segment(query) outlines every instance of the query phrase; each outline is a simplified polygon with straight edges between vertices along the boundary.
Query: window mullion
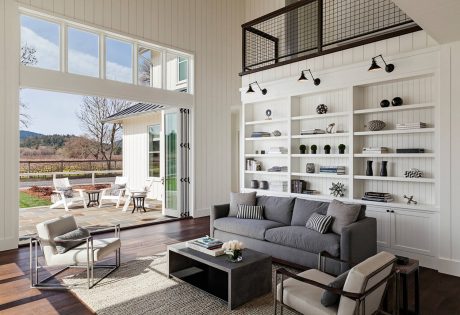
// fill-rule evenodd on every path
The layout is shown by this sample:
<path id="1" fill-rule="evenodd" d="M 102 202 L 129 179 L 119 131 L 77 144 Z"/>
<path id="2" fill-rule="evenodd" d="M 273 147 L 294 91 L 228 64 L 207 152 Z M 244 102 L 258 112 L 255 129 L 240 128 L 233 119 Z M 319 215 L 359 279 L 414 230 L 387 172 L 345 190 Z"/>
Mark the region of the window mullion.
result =
<path id="1" fill-rule="evenodd" d="M 101 79 L 105 79 L 106 75 L 105 76 L 106 61 L 105 42 L 105 34 L 101 32 L 100 34 L 99 32 L 99 76 Z"/>
<path id="2" fill-rule="evenodd" d="M 68 58 L 67 49 L 68 45 L 67 40 L 67 25 L 64 23 L 60 23 L 60 71 L 63 72 L 68 72 Z"/>
<path id="3" fill-rule="evenodd" d="M 133 83 L 136 85 L 138 85 L 138 47 L 137 43 L 134 42 L 133 45 L 133 54 L 132 58 L 133 68 Z"/>

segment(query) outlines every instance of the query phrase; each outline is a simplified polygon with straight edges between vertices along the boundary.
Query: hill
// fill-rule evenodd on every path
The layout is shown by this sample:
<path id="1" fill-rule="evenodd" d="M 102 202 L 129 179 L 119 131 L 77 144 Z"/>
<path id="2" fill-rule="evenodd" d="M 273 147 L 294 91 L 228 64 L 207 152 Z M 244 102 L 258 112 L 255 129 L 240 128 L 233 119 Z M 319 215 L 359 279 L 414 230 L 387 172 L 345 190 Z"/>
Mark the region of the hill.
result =
<path id="1" fill-rule="evenodd" d="M 32 137 L 39 137 L 44 135 L 42 134 L 30 131 L 22 130 L 20 130 L 20 140 L 24 140 L 24 139 Z"/>

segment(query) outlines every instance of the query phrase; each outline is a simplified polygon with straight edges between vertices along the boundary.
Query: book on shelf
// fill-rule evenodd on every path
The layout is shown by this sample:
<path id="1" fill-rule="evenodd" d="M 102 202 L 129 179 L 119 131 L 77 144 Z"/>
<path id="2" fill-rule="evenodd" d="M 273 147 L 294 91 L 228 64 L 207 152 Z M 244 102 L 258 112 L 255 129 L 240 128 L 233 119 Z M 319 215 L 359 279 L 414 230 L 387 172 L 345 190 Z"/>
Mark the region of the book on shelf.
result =
<path id="1" fill-rule="evenodd" d="M 269 132 L 252 132 L 251 135 L 251 137 L 255 138 L 262 137 L 271 137 L 271 133 Z"/>
<path id="2" fill-rule="evenodd" d="M 303 180 L 297 179 L 292 179 L 291 182 L 291 192 L 301 194 L 305 189 L 306 191 L 307 182 Z"/>
<path id="3" fill-rule="evenodd" d="M 267 152 L 267 154 L 285 154 L 289 151 L 286 148 L 282 147 L 270 147 Z"/>
<path id="4" fill-rule="evenodd" d="M 389 151 L 387 147 L 363 147 L 362 152 L 364 154 L 381 154 L 388 153 Z"/>
<path id="5" fill-rule="evenodd" d="M 421 148 L 399 148 L 401 149 L 396 149 L 396 153 L 425 153 L 425 149 Z"/>
<path id="6" fill-rule="evenodd" d="M 312 195 L 315 194 L 319 194 L 320 192 L 316 190 L 306 189 L 307 190 L 303 190 L 302 193 L 303 194 L 308 194 Z"/>
<path id="7" fill-rule="evenodd" d="M 400 123 L 396 124 L 396 130 L 417 129 L 426 128 L 427 128 L 427 124 L 423 122 L 413 122 L 409 123 Z"/>
<path id="8" fill-rule="evenodd" d="M 346 171 L 344 170 L 346 170 L 345 166 L 320 166 L 320 173 L 330 173 L 340 175 L 345 175 Z"/>
<path id="9" fill-rule="evenodd" d="M 193 242 L 193 239 L 192 241 L 188 241 L 186 242 L 186 246 L 191 249 L 198 251 L 211 256 L 217 257 L 222 255 L 226 252 L 225 251 L 221 246 L 222 246 L 221 244 L 219 248 L 211 249 L 210 249 L 203 247 L 202 247 Z"/>
<path id="10" fill-rule="evenodd" d="M 321 134 L 325 134 L 326 132 L 325 130 L 319 129 L 304 129 L 306 130 L 301 130 L 301 135 L 308 135 Z"/>
<path id="11" fill-rule="evenodd" d="M 286 181 L 273 181 L 271 182 L 270 183 L 270 190 L 274 191 L 283 192 L 287 192 L 288 190 L 288 182 Z"/>
<path id="12" fill-rule="evenodd" d="M 246 159 L 246 170 L 249 171 L 261 171 L 262 169 L 262 163 L 259 161 L 252 159 Z"/>
<path id="13" fill-rule="evenodd" d="M 271 172 L 288 172 L 288 167 L 286 166 L 274 166 L 270 168 L 266 171 Z"/>
<path id="14" fill-rule="evenodd" d="M 392 195 L 388 193 L 374 192 L 365 192 L 363 197 L 361 199 L 366 201 L 383 202 L 391 202 L 394 200 L 393 199 Z"/>

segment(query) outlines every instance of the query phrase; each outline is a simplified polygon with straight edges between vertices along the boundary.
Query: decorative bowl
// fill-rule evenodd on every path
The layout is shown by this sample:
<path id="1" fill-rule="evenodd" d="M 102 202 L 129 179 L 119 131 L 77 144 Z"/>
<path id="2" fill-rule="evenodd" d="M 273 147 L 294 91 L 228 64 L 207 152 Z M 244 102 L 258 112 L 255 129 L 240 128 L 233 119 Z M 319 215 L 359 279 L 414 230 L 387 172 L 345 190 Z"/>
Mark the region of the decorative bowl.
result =
<path id="1" fill-rule="evenodd" d="M 386 125 L 385 122 L 384 122 L 380 120 L 372 120 L 368 122 L 366 126 L 369 131 L 379 131 L 385 128 Z"/>
<path id="2" fill-rule="evenodd" d="M 390 102 L 387 100 L 385 99 L 380 102 L 380 106 L 383 108 L 389 107 L 390 106 Z"/>
<path id="3" fill-rule="evenodd" d="M 319 114 L 326 114 L 328 110 L 328 107 L 324 104 L 319 104 L 316 109 L 316 112 Z"/>
<path id="4" fill-rule="evenodd" d="M 273 136 L 277 137 L 281 136 L 281 132 L 279 130 L 275 130 L 272 132 Z"/>
<path id="5" fill-rule="evenodd" d="M 401 97 L 395 97 L 394 99 L 393 97 L 392 104 L 394 106 L 401 106 L 403 103 L 403 101 Z"/>

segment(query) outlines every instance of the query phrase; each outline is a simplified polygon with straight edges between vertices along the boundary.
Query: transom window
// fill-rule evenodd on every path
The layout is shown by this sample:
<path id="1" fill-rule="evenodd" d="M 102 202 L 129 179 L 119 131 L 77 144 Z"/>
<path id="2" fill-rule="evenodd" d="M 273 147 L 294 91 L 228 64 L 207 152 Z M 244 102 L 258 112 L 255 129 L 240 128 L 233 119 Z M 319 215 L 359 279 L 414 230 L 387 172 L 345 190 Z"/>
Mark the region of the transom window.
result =
<path id="1" fill-rule="evenodd" d="M 131 84 L 170 90 L 174 91 L 191 93 L 191 83 L 189 78 L 191 73 L 190 64 L 191 55 L 161 46 L 134 39 L 53 17 L 46 16 L 26 9 L 21 9 L 20 21 L 21 25 L 21 61 L 24 65 L 81 75 L 122 82 Z M 63 42 L 66 50 L 62 49 Z"/>

